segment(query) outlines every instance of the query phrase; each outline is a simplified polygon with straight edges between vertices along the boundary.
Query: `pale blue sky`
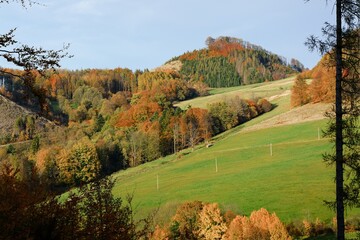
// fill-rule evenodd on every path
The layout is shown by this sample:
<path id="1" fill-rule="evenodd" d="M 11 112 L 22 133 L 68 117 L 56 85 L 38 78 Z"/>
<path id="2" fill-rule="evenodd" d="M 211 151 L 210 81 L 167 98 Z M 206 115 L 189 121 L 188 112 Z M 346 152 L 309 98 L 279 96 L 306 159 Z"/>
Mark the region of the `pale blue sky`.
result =
<path id="1" fill-rule="evenodd" d="M 69 69 L 104 68 L 127 67 L 131 69 L 151 69 L 161 65 L 168 60 L 185 52 L 205 47 L 205 41 L 206 37 L 230 36 L 239 38 L 261 46 L 266 49 L 290 59 L 295 58 L 299 60 L 307 67 L 312 68 L 319 60 L 321 56 L 317 53 L 310 53 L 304 45 L 307 37 L 312 34 L 321 35 L 321 28 L 325 21 L 333 23 L 335 18 L 333 11 L 332 1 L 327 5 L 325 0 L 313 0 L 307 3 L 302 0 L 204 0 L 37 0 L 46 6 L 33 6 L 24 10 L 17 4 L 1 4 L 0 9 L 0 33 L 5 33 L 11 28 L 17 27 L 16 37 L 21 42 L 50 49 L 60 49 L 64 43 L 71 43 L 70 52 L 75 57 L 62 61 L 62 67 Z M 1 58 L 0 66 L 9 67 Z"/>

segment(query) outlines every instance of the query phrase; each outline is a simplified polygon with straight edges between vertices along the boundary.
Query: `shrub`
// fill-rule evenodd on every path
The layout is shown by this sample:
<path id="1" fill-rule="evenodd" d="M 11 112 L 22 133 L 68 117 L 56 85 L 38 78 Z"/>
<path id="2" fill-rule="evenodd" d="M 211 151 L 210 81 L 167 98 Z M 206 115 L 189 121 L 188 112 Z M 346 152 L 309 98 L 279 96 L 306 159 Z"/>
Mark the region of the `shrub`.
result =
<path id="1" fill-rule="evenodd" d="M 261 110 L 261 112 L 265 113 L 271 111 L 272 109 L 272 105 L 268 100 L 264 99 L 259 99 L 257 103 L 257 104 Z"/>

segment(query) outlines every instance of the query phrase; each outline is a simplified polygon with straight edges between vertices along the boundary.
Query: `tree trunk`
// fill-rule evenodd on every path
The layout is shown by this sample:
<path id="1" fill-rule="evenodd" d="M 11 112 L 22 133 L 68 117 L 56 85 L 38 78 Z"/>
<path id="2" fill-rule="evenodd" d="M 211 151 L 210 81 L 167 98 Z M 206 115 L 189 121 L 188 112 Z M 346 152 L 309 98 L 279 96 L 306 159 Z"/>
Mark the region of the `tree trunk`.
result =
<path id="1" fill-rule="evenodd" d="M 342 79 L 342 0 L 337 0 L 336 7 L 336 98 L 335 103 L 336 125 L 336 185 L 336 199 L 337 221 L 337 240 L 345 240 L 344 231 L 344 209 L 343 196 L 344 192 L 343 183 L 343 136 L 342 131 L 343 127 L 342 120 L 342 89 L 341 85 Z"/>

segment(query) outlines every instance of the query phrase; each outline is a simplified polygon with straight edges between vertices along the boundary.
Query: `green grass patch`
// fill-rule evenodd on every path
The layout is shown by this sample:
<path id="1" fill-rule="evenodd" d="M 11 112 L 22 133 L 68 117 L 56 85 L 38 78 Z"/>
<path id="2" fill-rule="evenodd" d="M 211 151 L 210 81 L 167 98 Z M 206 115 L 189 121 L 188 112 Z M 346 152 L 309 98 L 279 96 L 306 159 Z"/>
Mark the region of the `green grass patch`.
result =
<path id="1" fill-rule="evenodd" d="M 114 190 L 115 196 L 123 196 L 128 193 L 133 193 L 135 205 L 139 211 L 139 216 L 143 216 L 153 209 L 159 208 L 163 218 L 167 218 L 175 211 L 177 204 L 187 201 L 198 200 L 209 202 L 218 202 L 225 209 L 230 209 L 238 213 L 249 215 L 252 211 L 263 207 L 276 214 L 285 222 L 305 219 L 314 220 L 318 217 L 323 220 L 329 222 L 335 214 L 323 205 L 323 200 L 333 199 L 335 190 L 333 179 L 334 171 L 331 167 L 327 167 L 322 161 L 322 153 L 331 150 L 331 144 L 325 139 L 317 140 L 317 129 L 325 126 L 325 120 L 278 127 L 250 132 L 240 132 L 215 143 L 211 148 L 200 148 L 194 152 L 185 151 L 176 156 L 172 155 L 141 166 L 114 174 L 117 180 Z M 273 156 L 270 155 L 270 143 L 272 143 Z M 159 219 L 159 221 L 167 222 L 167 219 Z M 216 160 L 218 165 L 218 173 L 215 164 Z M 159 186 L 157 190 L 157 178 Z"/>

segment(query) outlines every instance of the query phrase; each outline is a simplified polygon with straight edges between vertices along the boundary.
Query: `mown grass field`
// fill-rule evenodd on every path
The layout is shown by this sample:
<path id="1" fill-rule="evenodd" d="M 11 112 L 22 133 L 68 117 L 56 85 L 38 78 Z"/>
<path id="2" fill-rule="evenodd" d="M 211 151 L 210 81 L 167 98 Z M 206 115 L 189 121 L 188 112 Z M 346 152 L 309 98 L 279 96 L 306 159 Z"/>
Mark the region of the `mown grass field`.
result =
<path id="1" fill-rule="evenodd" d="M 173 216 L 178 205 L 186 201 L 200 200 L 207 202 L 217 202 L 223 211 L 231 210 L 238 214 L 248 214 L 263 207 L 276 214 L 285 222 L 320 219 L 329 223 L 335 214 L 323 204 L 323 200 L 331 200 L 335 198 L 334 168 L 325 165 L 322 160 L 322 154 L 332 149 L 328 139 L 318 139 L 318 129 L 325 128 L 327 120 L 321 120 L 249 131 L 242 131 L 246 127 L 251 126 L 290 110 L 290 95 L 285 95 L 271 101 L 277 108 L 265 114 L 214 138 L 214 145 L 209 148 L 199 145 L 195 151 L 185 150 L 180 153 L 163 158 L 134 168 L 119 172 L 113 175 L 117 179 L 114 189 L 114 195 L 123 197 L 127 194 L 133 194 L 134 198 L 133 202 L 138 217 L 144 216 L 154 209 L 158 209 L 156 220 L 160 223 L 165 223 Z M 242 92 L 240 96 L 271 92 L 269 96 L 280 95 L 291 87 L 293 79 L 286 79 L 270 84 L 266 83 L 232 89 L 217 89 L 213 98 L 218 100 Z M 210 101 L 207 97 L 192 100 L 191 107 L 203 107 Z M 360 213 L 353 211 L 347 213 L 349 217 Z M 272 147 L 272 156 L 270 152 L 270 143 Z"/>
<path id="2" fill-rule="evenodd" d="M 123 196 L 127 193 L 134 194 L 134 202 L 141 215 L 146 213 L 155 208 L 160 207 L 159 213 L 165 218 L 172 215 L 175 210 L 177 204 L 186 201 L 199 200 L 209 202 L 218 202 L 224 210 L 232 210 L 238 213 L 248 214 L 252 211 L 263 207 L 278 214 L 281 219 L 286 222 L 305 219 L 313 220 L 318 217 L 323 220 L 330 221 L 334 214 L 322 204 L 323 200 L 334 198 L 333 172 L 331 168 L 326 166 L 322 161 L 322 153 L 332 148 L 326 139 L 317 140 L 317 127 L 324 127 L 325 121 L 314 122 L 285 126 L 233 135 L 217 143 L 212 148 L 202 148 L 192 152 L 182 152 L 178 157 L 170 156 L 145 165 L 115 174 L 117 181 L 113 191 L 116 196 Z M 273 156 L 270 155 L 269 143 L 272 143 Z M 218 165 L 218 172 L 216 172 L 216 160 Z M 159 185 L 157 190 L 157 177 Z"/>

